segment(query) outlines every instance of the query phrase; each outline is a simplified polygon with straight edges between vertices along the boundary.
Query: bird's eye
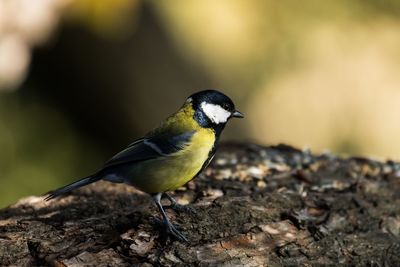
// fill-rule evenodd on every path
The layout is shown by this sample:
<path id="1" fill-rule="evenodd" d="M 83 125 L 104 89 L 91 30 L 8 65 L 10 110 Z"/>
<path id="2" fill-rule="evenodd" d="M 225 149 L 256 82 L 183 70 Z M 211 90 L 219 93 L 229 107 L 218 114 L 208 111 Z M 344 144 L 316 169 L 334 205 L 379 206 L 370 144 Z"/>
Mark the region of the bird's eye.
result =
<path id="1" fill-rule="evenodd" d="M 221 106 L 225 109 L 228 110 L 229 109 L 229 105 L 225 103 Z"/>

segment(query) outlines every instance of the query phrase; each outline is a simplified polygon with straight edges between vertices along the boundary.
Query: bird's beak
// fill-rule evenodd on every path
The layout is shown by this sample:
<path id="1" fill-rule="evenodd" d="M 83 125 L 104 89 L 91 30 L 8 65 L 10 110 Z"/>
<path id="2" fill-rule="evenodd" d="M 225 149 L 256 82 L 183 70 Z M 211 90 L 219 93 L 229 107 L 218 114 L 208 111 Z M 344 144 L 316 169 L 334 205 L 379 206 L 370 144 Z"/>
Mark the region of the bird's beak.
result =
<path id="1" fill-rule="evenodd" d="M 232 114 L 232 117 L 240 118 L 244 118 L 244 115 L 240 112 L 236 110 L 236 112 L 235 110 Z"/>

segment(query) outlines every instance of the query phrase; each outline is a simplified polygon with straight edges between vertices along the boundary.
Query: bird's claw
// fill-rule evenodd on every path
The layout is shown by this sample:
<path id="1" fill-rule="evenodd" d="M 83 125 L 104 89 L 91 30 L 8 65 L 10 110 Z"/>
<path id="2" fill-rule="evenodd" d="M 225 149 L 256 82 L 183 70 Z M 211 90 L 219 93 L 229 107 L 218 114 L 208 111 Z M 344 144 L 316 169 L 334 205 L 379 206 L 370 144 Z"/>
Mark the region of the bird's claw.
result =
<path id="1" fill-rule="evenodd" d="M 189 243 L 188 239 L 181 233 L 176 229 L 174 225 L 167 222 L 165 222 L 168 233 L 172 235 L 177 239 L 182 242 L 184 242 Z"/>
<path id="2" fill-rule="evenodd" d="M 188 239 L 181 233 L 180 232 L 177 228 L 179 228 L 179 225 L 175 225 L 171 223 L 158 218 L 153 218 L 156 224 L 158 224 L 161 226 L 165 227 L 166 232 L 174 237 L 178 240 L 182 242 L 186 242 L 189 243 Z"/>

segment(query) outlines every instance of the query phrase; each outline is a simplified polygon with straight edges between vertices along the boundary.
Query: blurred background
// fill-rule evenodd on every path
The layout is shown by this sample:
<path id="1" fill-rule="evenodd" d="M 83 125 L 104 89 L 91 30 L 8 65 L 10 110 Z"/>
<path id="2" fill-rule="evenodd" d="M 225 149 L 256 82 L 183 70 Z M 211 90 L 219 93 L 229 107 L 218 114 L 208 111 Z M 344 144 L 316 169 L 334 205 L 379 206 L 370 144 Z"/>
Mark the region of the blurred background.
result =
<path id="1" fill-rule="evenodd" d="M 188 95 L 200 89 L 218 88 L 233 98 L 239 108 L 246 116 L 245 120 L 236 120 L 229 125 L 223 139 L 250 141 L 268 145 L 282 142 L 317 152 L 328 150 L 339 154 L 354 154 L 400 160 L 400 0 L 346 0 L 308 1 L 240 0 L 177 0 L 173 1 L 161 0 L 0 0 L 0 207 L 4 207 L 22 196 L 40 194 L 95 171 L 106 160 L 136 138 L 142 135 L 179 107 Z"/>

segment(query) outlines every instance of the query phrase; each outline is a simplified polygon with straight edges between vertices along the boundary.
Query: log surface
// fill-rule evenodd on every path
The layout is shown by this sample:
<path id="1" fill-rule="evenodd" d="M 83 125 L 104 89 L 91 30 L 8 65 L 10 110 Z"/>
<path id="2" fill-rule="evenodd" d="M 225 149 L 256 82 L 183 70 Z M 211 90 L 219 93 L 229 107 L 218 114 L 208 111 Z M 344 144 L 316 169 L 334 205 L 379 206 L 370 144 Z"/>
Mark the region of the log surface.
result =
<path id="1" fill-rule="evenodd" d="M 191 210 L 177 212 L 167 208 L 168 215 L 174 223 L 178 224 L 183 234 L 190 240 L 190 244 L 182 243 L 169 238 L 157 221 L 159 214 L 150 197 L 126 185 L 98 182 L 76 191 L 69 195 L 47 202 L 43 201 L 43 197 L 27 197 L 0 211 L 0 266 L 189 266 L 319 266 L 323 265 L 380 266 L 400 266 L 400 164 L 391 161 L 381 162 L 365 158 L 341 158 L 330 154 L 316 155 L 287 146 L 263 147 L 256 145 L 227 144 L 222 146 L 210 167 L 198 177 L 173 194 L 180 204 L 186 204 Z"/>

